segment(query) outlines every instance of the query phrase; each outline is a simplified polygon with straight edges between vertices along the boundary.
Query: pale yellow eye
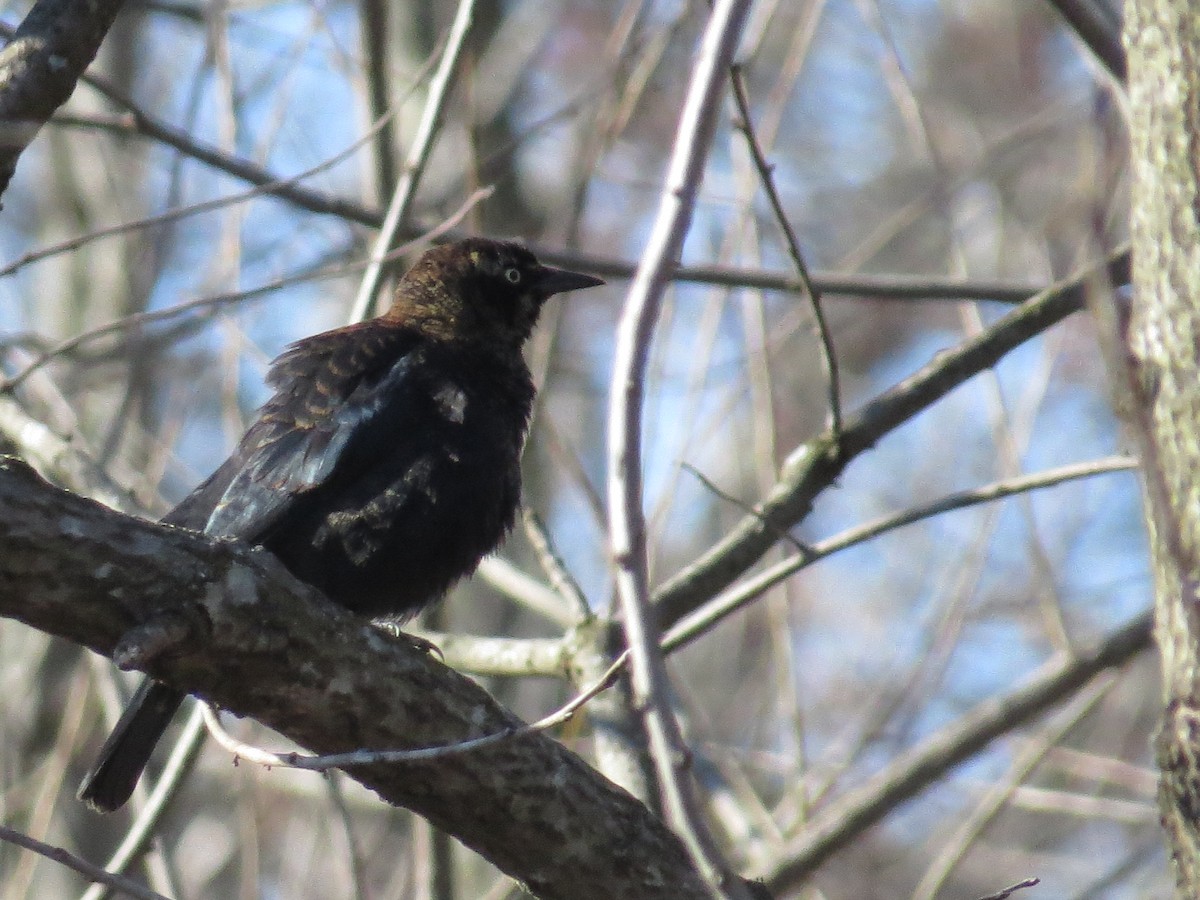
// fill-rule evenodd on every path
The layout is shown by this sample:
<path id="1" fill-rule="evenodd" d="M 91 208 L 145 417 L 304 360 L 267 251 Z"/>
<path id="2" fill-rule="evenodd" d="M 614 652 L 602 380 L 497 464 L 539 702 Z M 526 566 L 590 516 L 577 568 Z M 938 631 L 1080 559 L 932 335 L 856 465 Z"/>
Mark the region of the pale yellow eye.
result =
<path id="1" fill-rule="evenodd" d="M 520 271 L 515 268 L 509 268 L 505 270 L 504 275 L 505 279 L 510 283 L 515 285 L 520 283 L 522 277 Z"/>

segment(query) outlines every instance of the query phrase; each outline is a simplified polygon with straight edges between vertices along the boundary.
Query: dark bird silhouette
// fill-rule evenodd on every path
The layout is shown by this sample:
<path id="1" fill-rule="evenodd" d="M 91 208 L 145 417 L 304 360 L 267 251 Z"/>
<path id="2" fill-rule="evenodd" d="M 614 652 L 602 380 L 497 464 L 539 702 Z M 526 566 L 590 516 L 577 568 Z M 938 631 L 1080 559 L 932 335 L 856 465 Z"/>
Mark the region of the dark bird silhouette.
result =
<path id="1" fill-rule="evenodd" d="M 229 459 L 164 518 L 164 522 L 266 547 L 295 575 L 346 608 L 366 616 L 403 619 L 438 598 L 496 546 L 512 525 L 520 494 L 520 459 L 535 390 L 521 351 L 547 298 L 554 294 L 603 284 L 600 278 L 543 266 L 520 245 L 475 238 L 428 250 L 399 283 L 390 309 L 376 319 L 311 336 L 290 346 L 271 366 L 267 382 L 275 389 Z M 124 804 L 185 694 L 147 678 L 138 689 L 81 785 L 77 796 L 99 811 L 112 811 Z"/>

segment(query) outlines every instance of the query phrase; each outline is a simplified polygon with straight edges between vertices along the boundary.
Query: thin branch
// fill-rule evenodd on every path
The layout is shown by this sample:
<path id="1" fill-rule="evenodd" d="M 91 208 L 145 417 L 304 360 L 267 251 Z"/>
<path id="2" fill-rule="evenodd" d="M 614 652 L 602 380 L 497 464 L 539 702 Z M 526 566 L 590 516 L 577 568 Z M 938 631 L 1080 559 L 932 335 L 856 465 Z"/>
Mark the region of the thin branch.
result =
<path id="1" fill-rule="evenodd" d="M 1127 63 L 1121 40 L 1121 25 L 1104 7 L 1104 3 L 1093 0 L 1049 0 L 1050 4 L 1057 10 L 1084 44 L 1118 82 L 1125 83 L 1127 76 Z"/>
<path id="2" fill-rule="evenodd" d="M 333 215 L 351 222 L 376 227 L 382 218 L 378 211 L 292 183 L 295 179 L 283 178 L 255 164 L 231 155 L 220 149 L 198 141 L 186 132 L 153 117 L 112 84 L 97 76 L 88 75 L 82 80 L 132 117 L 133 126 L 138 133 L 171 147 L 184 155 L 269 191 L 278 198 L 315 213 Z M 378 120 L 353 146 L 357 148 L 372 137 L 396 115 L 397 107 Z M 424 64 L 415 75 L 420 78 L 425 69 Z M 409 91 L 415 90 L 415 79 Z"/>
<path id="3" fill-rule="evenodd" d="M 363 57 L 367 99 L 372 118 L 379 119 L 390 109 L 388 94 L 391 80 L 388 63 L 391 44 L 389 37 L 388 5 L 386 0 L 360 0 L 359 31 Z M 376 177 L 375 189 L 379 198 L 390 194 L 395 184 L 395 166 L 394 157 L 396 142 L 392 122 L 379 131 L 374 150 Z"/>
<path id="4" fill-rule="evenodd" d="M 145 853 L 153 839 L 171 800 L 191 768 L 202 746 L 204 733 L 204 721 L 199 704 L 193 704 L 187 720 L 153 789 L 127 830 L 125 836 L 104 867 L 109 873 L 120 874 Z M 110 887 L 103 883 L 98 883 L 90 887 L 79 900 L 103 900 L 110 895 Z"/>
<path id="5" fill-rule="evenodd" d="M 100 867 L 72 854 L 64 848 L 45 843 L 0 824 L 0 839 L 10 843 L 35 852 L 80 874 L 90 881 L 104 884 L 127 895 L 144 900 L 171 900 L 132 880 L 107 872 Z"/>
<path id="6" fill-rule="evenodd" d="M 750 4 L 744 0 L 718 0 L 709 19 L 682 111 L 658 211 L 627 298 L 618 329 L 608 421 L 608 462 L 609 524 L 616 568 L 615 579 L 631 661 L 631 682 L 634 706 L 642 717 L 668 820 L 683 837 L 693 862 L 709 884 L 714 896 L 745 897 L 746 892 L 729 870 L 706 823 L 689 773 L 682 769 L 687 750 L 672 712 L 669 687 L 650 604 L 644 512 L 642 508 L 641 431 L 645 373 L 649 349 L 671 268 L 678 262 L 716 125 L 724 78 L 732 60 Z"/>
<path id="7" fill-rule="evenodd" d="M 589 621 L 594 615 L 582 590 L 565 565 L 555 548 L 546 527 L 534 510 L 524 504 L 521 508 L 521 519 L 525 534 L 535 553 L 543 570 L 550 582 L 551 586 L 567 603 L 575 620 L 572 624 Z"/>
<path id="8" fill-rule="evenodd" d="M 738 508 L 745 514 L 761 518 L 757 510 L 750 505 L 730 494 L 721 488 L 699 469 L 686 461 L 679 465 L 682 470 L 690 473 L 712 494 L 727 503 Z M 809 547 L 798 540 L 788 530 L 779 530 L 777 534 L 778 539 L 789 544 L 802 555 L 807 558 L 811 552 Z"/>
<path id="9" fill-rule="evenodd" d="M 1136 470 L 1139 462 L 1131 457 L 1112 457 L 1105 459 L 1075 464 L 999 481 L 977 488 L 949 494 L 928 503 L 906 509 L 857 526 L 825 540 L 800 546 L 800 554 L 770 567 L 757 575 L 719 595 L 673 625 L 664 635 L 663 646 L 667 652 L 674 652 L 711 630 L 713 626 L 801 570 L 826 557 L 900 528 L 941 514 L 1072 481 L 1115 472 Z"/>
<path id="10" fill-rule="evenodd" d="M 383 123 L 381 119 L 373 128 L 345 149 L 311 168 L 288 178 L 263 184 L 249 190 L 173 209 L 137 220 L 94 229 L 83 234 L 25 253 L 0 269 L 0 278 L 12 275 L 29 264 L 78 249 L 97 240 L 165 224 L 248 201 L 260 196 L 278 194 L 278 188 L 291 185 L 334 167 L 357 152 L 363 144 L 369 141 L 374 131 Z"/>
<path id="11" fill-rule="evenodd" d="M 815 272 L 811 277 L 818 294 L 885 301 L 934 302 L 987 301 L 1013 305 L 1023 302 L 1039 290 L 1037 286 L 1006 281 L 994 281 L 925 275 Z M 333 215 L 377 229 L 382 223 L 382 213 L 304 189 L 246 162 L 212 151 L 216 159 L 206 159 L 207 148 L 201 147 L 189 155 L 254 184 L 270 186 L 270 195 L 312 212 Z M 805 288 L 795 275 L 768 270 L 715 265 L 678 266 L 671 274 L 673 282 L 725 287 L 744 287 L 790 294 L 804 294 Z M 530 248 L 542 261 L 576 270 L 584 270 L 615 279 L 630 279 L 636 270 L 634 262 L 531 243 Z M 92 125 L 100 127 L 120 127 L 120 123 L 137 119 L 131 115 L 114 121 L 97 121 L 81 116 L 55 116 L 49 124 Z M 406 238 L 422 235 L 425 225 L 417 222 L 399 229 Z M 457 240 L 467 235 L 455 229 L 443 235 L 445 240 Z M 182 136 L 172 146 L 185 141 Z"/>
<path id="12" fill-rule="evenodd" d="M 446 46 L 429 86 L 429 94 L 417 130 L 372 251 L 372 260 L 366 268 L 350 314 L 350 322 L 360 321 L 369 314 L 380 283 L 384 258 L 397 242 L 401 225 L 405 222 L 441 123 L 452 85 L 474 14 L 475 0 L 460 0 Z"/>
<path id="13" fill-rule="evenodd" d="M 1053 747 L 1059 744 L 1110 691 L 1117 681 L 1114 674 L 1095 678 L 1095 680 L 1078 693 L 1063 710 L 1047 723 L 1015 757 L 1004 776 L 987 790 L 976 806 L 957 827 L 928 867 L 909 900 L 933 900 L 940 895 L 947 880 L 982 833 L 1010 803 L 1017 788 L 1028 779 Z"/>
<path id="14" fill-rule="evenodd" d="M 994 365 L 1007 353 L 1083 307 L 1085 295 L 1099 271 L 1094 268 L 1076 278 L 1055 284 L 962 345 L 937 355 L 928 365 L 878 397 L 847 421 L 838 441 L 828 431 L 794 450 L 783 466 L 782 477 L 755 508 L 758 514 L 745 517 L 714 546 L 663 584 L 656 593 L 655 609 L 661 626 L 665 629 L 720 592 L 754 564 L 775 544 L 779 532 L 792 527 L 806 515 L 817 495 L 835 482 L 850 461 L 977 373 Z M 1112 285 L 1128 283 L 1130 258 L 1128 249 L 1121 249 L 1104 265 Z"/>
<path id="15" fill-rule="evenodd" d="M 34 372 L 58 356 L 72 352 L 84 344 L 110 334 L 132 329 L 138 329 L 200 310 L 206 310 L 261 296 L 295 284 L 327 278 L 341 277 L 368 264 L 366 260 L 319 266 L 271 281 L 257 287 L 218 294 L 196 299 L 165 309 L 133 314 L 82 333 L 59 343 L 41 353 L 23 369 L 11 378 L 0 380 L 0 394 L 12 391 Z M 429 232 L 395 249 L 388 257 L 397 258 L 449 231 L 476 205 L 492 193 L 489 187 L 475 192 L 446 220 Z"/>
<path id="16" fill-rule="evenodd" d="M 999 891 L 985 896 L 978 900 L 1009 900 L 1014 893 L 1023 889 L 1036 886 L 1040 883 L 1040 879 L 1036 877 L 1030 877 L 1023 880 Z"/>
<path id="17" fill-rule="evenodd" d="M 732 91 L 738 114 L 735 126 L 744 136 L 765 194 L 784 237 L 787 250 L 811 304 L 822 352 L 822 361 L 825 371 L 828 393 L 828 429 L 836 441 L 842 427 L 841 393 L 839 371 L 835 348 L 822 306 L 820 293 L 809 274 L 797 236 L 789 220 L 774 182 L 771 167 L 754 132 L 742 66 L 735 64 L 729 69 Z"/>
<path id="18" fill-rule="evenodd" d="M 563 602 L 561 595 L 534 577 L 523 571 L 505 558 L 498 556 L 484 557 L 477 570 L 477 575 L 485 580 L 489 585 L 527 609 L 564 629 L 571 627 L 578 622 L 575 611 Z"/>
<path id="19" fill-rule="evenodd" d="M 850 274 L 818 272 L 813 275 L 813 284 L 819 294 L 861 297 L 880 300 L 960 302 L 966 300 L 992 301 L 1012 305 L 1023 303 L 1042 290 L 1041 286 L 1015 284 L 1010 281 L 995 281 L 900 274 Z M 793 273 L 782 273 L 770 270 L 714 265 L 675 266 L 668 276 L 673 283 L 690 283 L 737 288 L 741 287 L 799 295 L 805 292 L 804 283 Z M 530 245 L 540 260 L 569 268 L 584 270 L 613 279 L 628 279 L 633 277 L 638 265 L 624 260 Z"/>
<path id="20" fill-rule="evenodd" d="M 1001 734 L 1006 734 L 1066 699 L 1102 672 L 1120 667 L 1152 646 L 1151 617 L 1147 612 L 1111 635 L 1101 644 L 1090 651 L 1052 665 L 1026 685 L 1000 697 L 984 701 L 949 726 L 897 758 L 812 818 L 799 838 L 791 843 L 766 877 L 769 888 L 783 895 L 808 878 L 825 860 L 854 841 L 903 802 L 976 753 Z"/>
<path id="21" fill-rule="evenodd" d="M 811 280 L 817 294 L 887 301 L 932 302 L 986 301 L 1014 305 L 1025 301 L 1042 288 L 1037 286 L 1003 281 L 889 273 L 882 274 L 813 272 Z M 248 168 L 241 176 L 257 185 L 273 185 L 268 193 L 308 211 L 338 215 L 350 221 L 378 228 L 383 221 L 380 213 L 344 202 L 346 209 L 334 208 L 343 202 L 287 185 L 289 181 L 234 158 L 207 159 L 197 157 L 232 175 L 239 175 L 239 165 Z M 735 288 L 740 287 L 791 294 L 805 294 L 804 284 L 796 275 L 769 270 L 715 265 L 676 266 L 671 275 L 673 282 Z M 531 243 L 530 247 L 540 260 L 575 270 L 584 270 L 615 279 L 631 279 L 637 267 L 634 262 Z M 50 123 L 129 130 L 123 123 L 136 119 L 132 114 L 115 120 L 81 116 L 56 115 Z M 421 235 L 423 225 L 416 223 L 399 228 L 409 238 Z M 444 240 L 456 240 L 467 235 L 454 229 L 444 234 Z M 292 192 L 312 193 L 312 199 Z"/>
<path id="22" fill-rule="evenodd" d="M 535 722 L 507 728 L 475 738 L 421 748 L 384 750 L 361 749 L 339 754 L 309 755 L 293 751 L 278 753 L 239 741 L 227 732 L 220 723 L 218 711 L 209 703 L 200 704 L 204 726 L 217 743 L 240 760 L 271 768 L 289 768 L 321 772 L 358 766 L 399 764 L 440 759 L 474 751 L 487 746 L 551 730 L 566 723 L 593 698 L 611 686 L 628 660 L 627 651 L 614 661 L 602 676 L 557 710 Z"/>
<path id="23" fill-rule="evenodd" d="M 420 629 L 408 629 L 409 633 L 428 641 L 439 650 L 445 663 L 456 670 L 479 675 L 513 677 L 562 677 L 569 669 L 569 648 L 563 638 L 519 638 L 497 637 Z"/>

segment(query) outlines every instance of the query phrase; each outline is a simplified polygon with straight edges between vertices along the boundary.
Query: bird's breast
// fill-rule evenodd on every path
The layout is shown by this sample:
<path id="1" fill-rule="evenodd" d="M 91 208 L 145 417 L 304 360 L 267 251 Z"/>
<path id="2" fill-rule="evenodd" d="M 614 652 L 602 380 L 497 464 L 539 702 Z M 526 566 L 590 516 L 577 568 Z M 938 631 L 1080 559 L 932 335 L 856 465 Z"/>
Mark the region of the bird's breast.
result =
<path id="1" fill-rule="evenodd" d="M 394 431 L 357 471 L 344 473 L 346 481 L 313 499 L 309 515 L 290 517 L 286 531 L 274 540 L 295 575 L 320 587 L 341 605 L 374 616 L 404 616 L 437 599 L 457 580 L 471 573 L 483 556 L 495 549 L 513 523 L 520 496 L 520 459 L 529 407 L 486 384 L 448 375 L 430 382 L 424 411 L 396 423 Z"/>

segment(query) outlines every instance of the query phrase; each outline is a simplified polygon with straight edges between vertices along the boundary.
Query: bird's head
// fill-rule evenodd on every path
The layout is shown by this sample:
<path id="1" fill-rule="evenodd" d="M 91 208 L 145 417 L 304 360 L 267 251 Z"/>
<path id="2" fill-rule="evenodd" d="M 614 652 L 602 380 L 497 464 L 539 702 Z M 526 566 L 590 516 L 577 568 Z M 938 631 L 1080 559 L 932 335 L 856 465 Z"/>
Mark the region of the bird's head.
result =
<path id="1" fill-rule="evenodd" d="M 518 244 L 481 238 L 471 238 L 436 247 L 424 253 L 398 284 L 394 301 L 386 316 L 410 324 L 435 337 L 454 340 L 476 340 L 521 345 L 531 334 L 545 300 L 554 294 L 604 284 L 601 278 L 542 265 L 529 250 Z"/>

